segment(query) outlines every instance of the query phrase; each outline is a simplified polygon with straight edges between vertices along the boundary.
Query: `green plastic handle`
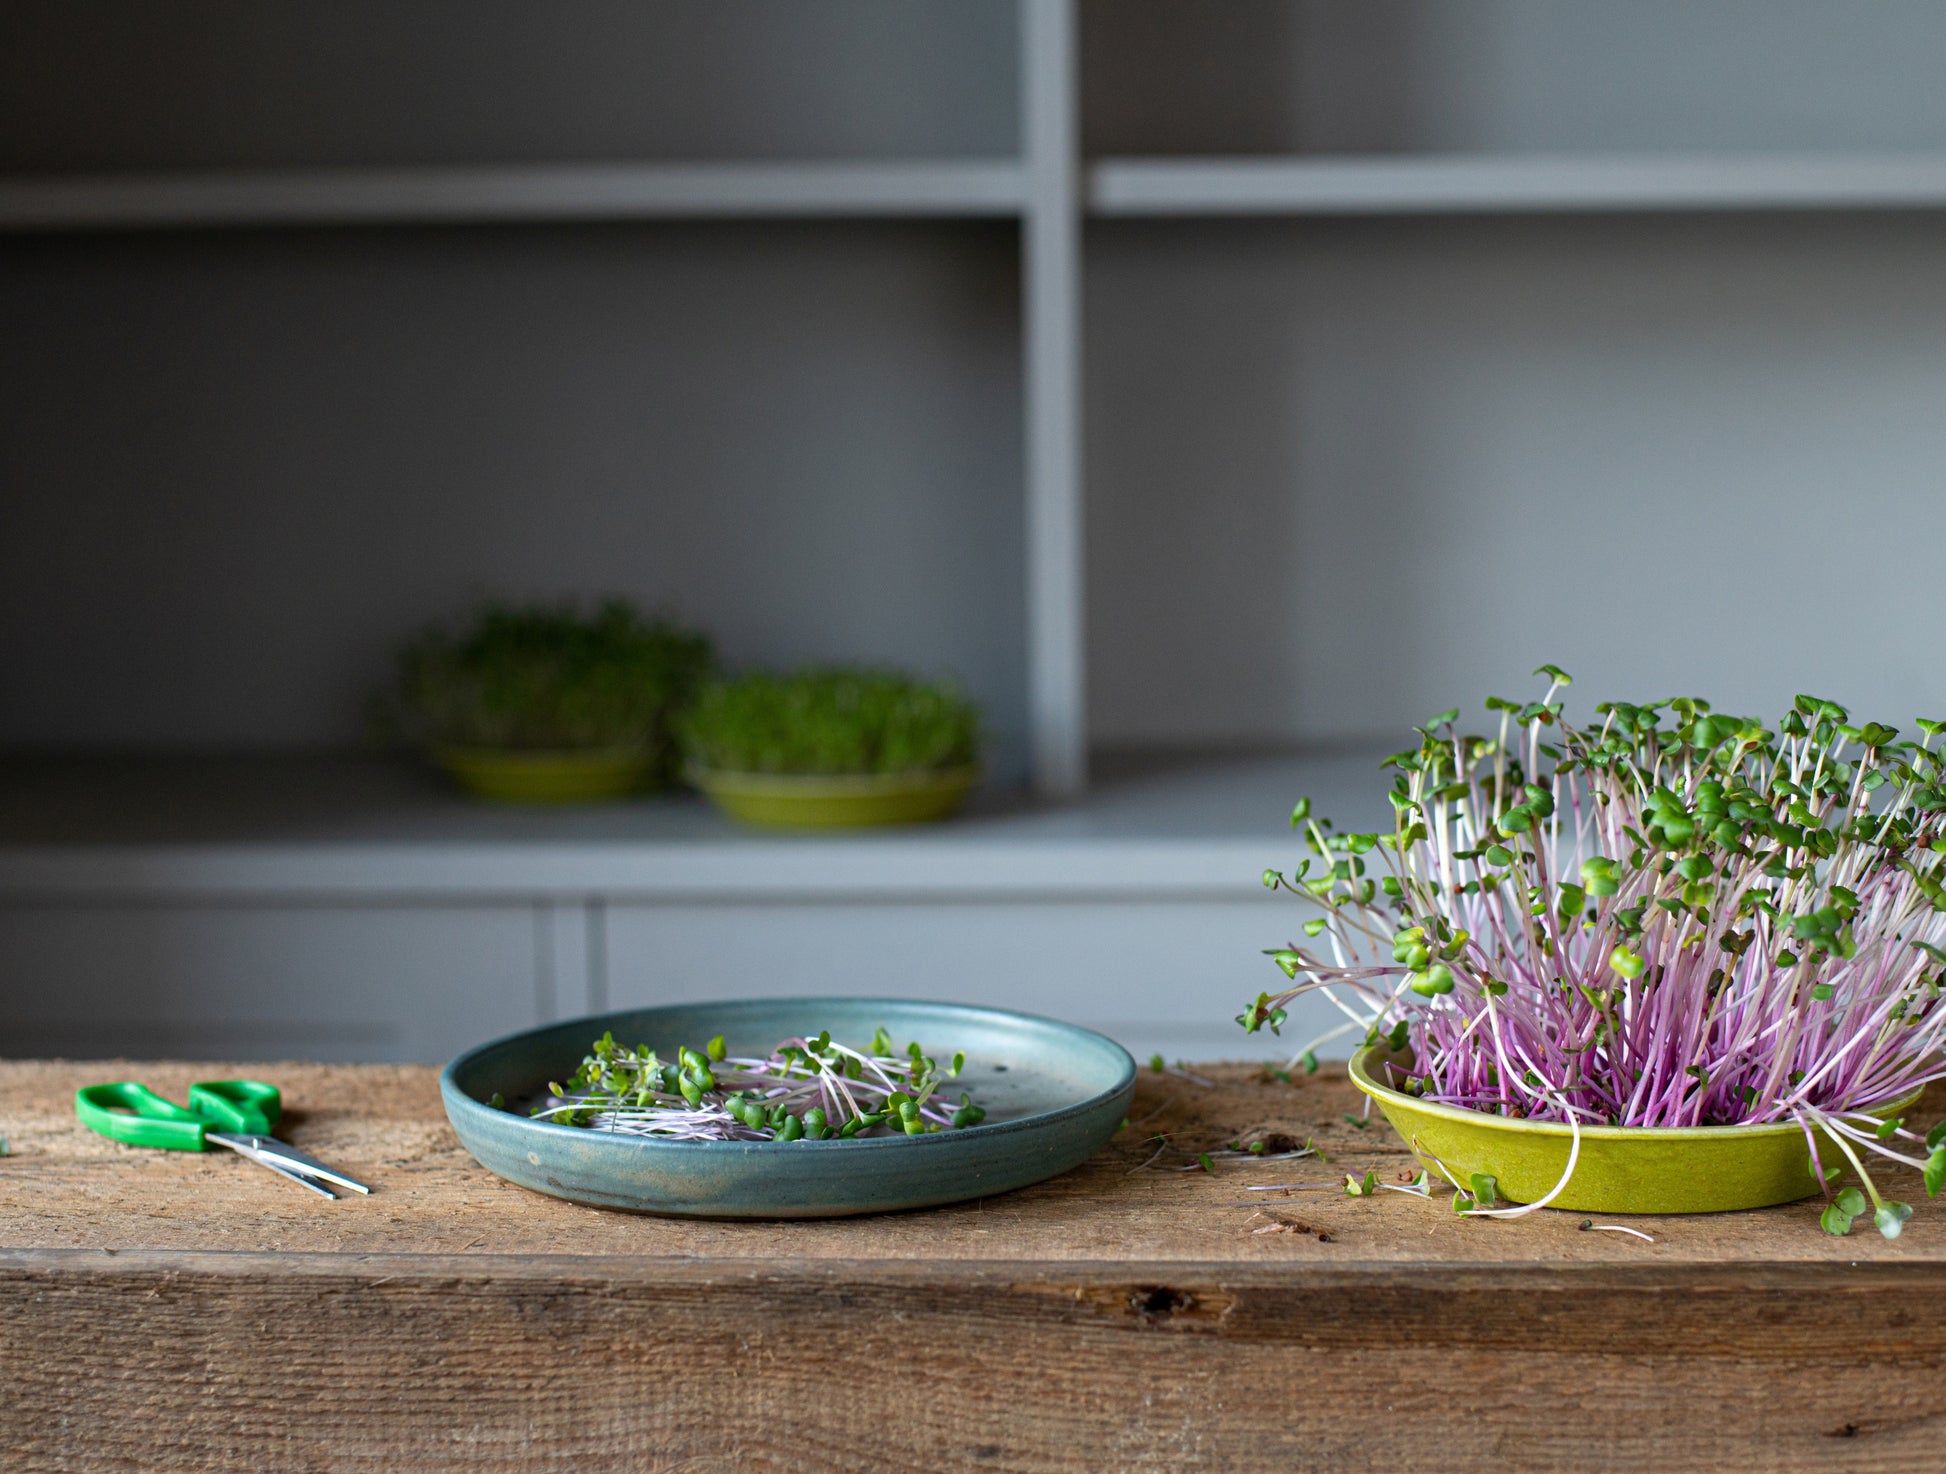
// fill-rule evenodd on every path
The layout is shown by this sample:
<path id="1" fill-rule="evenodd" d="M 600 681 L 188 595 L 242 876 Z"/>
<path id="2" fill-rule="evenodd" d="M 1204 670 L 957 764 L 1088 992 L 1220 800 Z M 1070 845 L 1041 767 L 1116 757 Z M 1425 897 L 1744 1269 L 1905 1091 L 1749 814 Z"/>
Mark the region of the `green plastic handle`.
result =
<path id="1" fill-rule="evenodd" d="M 172 1150 L 198 1151 L 205 1150 L 204 1133 L 208 1124 L 203 1117 L 160 1096 L 137 1082 L 125 1081 L 88 1085 L 76 1093 L 76 1112 L 82 1122 L 101 1135 L 136 1146 Z"/>
<path id="2" fill-rule="evenodd" d="M 105 1136 L 139 1147 L 193 1151 L 204 1151 L 206 1129 L 249 1135 L 270 1135 L 281 1118 L 281 1096 L 278 1088 L 265 1082 L 239 1079 L 197 1082 L 189 1088 L 190 1109 L 179 1106 L 137 1082 L 127 1081 L 89 1085 L 76 1093 L 76 1115 L 93 1130 Z"/>
<path id="3" fill-rule="evenodd" d="M 191 1085 L 188 1094 L 191 1109 L 212 1125 L 224 1131 L 254 1135 L 268 1135 L 274 1132 L 281 1118 L 281 1096 L 278 1088 L 263 1081 L 236 1079 L 199 1082 Z"/>

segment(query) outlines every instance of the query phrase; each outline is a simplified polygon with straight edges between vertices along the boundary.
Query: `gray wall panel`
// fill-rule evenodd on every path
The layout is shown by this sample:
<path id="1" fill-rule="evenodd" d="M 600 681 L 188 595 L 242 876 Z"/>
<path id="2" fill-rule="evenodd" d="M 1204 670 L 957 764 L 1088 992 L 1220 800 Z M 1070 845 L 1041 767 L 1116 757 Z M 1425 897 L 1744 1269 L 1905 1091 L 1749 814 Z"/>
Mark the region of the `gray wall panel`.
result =
<path id="1" fill-rule="evenodd" d="M 1335 1011 L 1318 999 L 1303 1000 L 1279 1039 L 1246 1037 L 1232 1020 L 1244 1003 L 1282 980 L 1261 949 L 1286 944 L 1298 926 L 1298 907 L 1262 893 L 1233 903 L 1063 904 L 781 904 L 670 906 L 616 905 L 608 909 L 607 997 L 613 1008 L 728 997 L 835 995 L 906 996 L 1008 1007 L 1062 1018 L 1107 1032 L 1142 1057 L 1160 1050 L 1171 1058 L 1271 1057 L 1332 1026 Z M 1350 1051 L 1342 1040 L 1328 1052 L 1342 1056 Z"/>
<path id="2" fill-rule="evenodd" d="M 626 0 L 334 0 L 328 4 L 265 5 L 249 0 L 11 0 L 0 17 L 0 171 L 738 157 L 1010 155 L 1016 143 L 1015 12 L 1012 0 Z"/>
<path id="3" fill-rule="evenodd" d="M 1083 0 L 1084 112 L 1087 147 L 1095 153 L 1641 152 L 1919 150 L 1946 147 L 1946 92 L 1939 87 L 1939 61 L 1946 52 L 1946 9 L 1929 0 L 1624 0 Z"/>
<path id="4" fill-rule="evenodd" d="M 956 671 L 985 705 L 1001 744 L 997 770 L 1017 774 L 1024 717 L 1017 233 L 1013 226 L 876 224 L 228 234 L 204 237 L 54 238 L 0 242 L 0 480 L 8 499 L 0 550 L 0 743 L 85 746 L 320 745 L 358 739 L 362 696 L 400 637 L 489 593 L 536 598 L 611 590 L 675 608 L 715 632 L 733 660 L 882 659 Z"/>
<path id="5" fill-rule="evenodd" d="M 1576 693 L 1644 697 L 1695 691 L 1751 714 L 1775 714 L 1798 689 L 1821 691 L 1895 723 L 1946 711 L 1939 551 L 1946 537 L 1946 219 L 1800 216 L 1794 218 L 1104 225 L 1090 238 L 1088 315 L 1091 721 L 1098 741 L 1292 741 L 1397 734 L 1444 706 L 1530 690 L 1528 671 L 1553 659 L 1583 678 Z"/>
<path id="6" fill-rule="evenodd" d="M 444 1060 L 467 1046 L 537 1023 L 535 911 L 530 907 L 344 907 L 105 906 L 0 909 L 0 1055 L 216 1059 Z"/>

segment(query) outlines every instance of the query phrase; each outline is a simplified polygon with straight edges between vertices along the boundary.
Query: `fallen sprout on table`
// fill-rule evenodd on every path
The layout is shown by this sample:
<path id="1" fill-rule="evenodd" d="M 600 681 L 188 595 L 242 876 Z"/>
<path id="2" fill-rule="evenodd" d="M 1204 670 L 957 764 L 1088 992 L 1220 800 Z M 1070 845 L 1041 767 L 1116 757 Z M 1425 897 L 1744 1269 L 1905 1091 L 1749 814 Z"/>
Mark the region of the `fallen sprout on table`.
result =
<path id="1" fill-rule="evenodd" d="M 940 1095 L 944 1080 L 959 1075 L 965 1056 L 956 1053 L 944 1071 L 914 1042 L 899 1054 L 884 1029 L 878 1029 L 868 1053 L 833 1041 L 829 1033 L 784 1040 L 765 1058 L 728 1056 L 721 1034 L 700 1051 L 684 1046 L 667 1062 L 644 1044 L 630 1050 L 605 1033 L 566 1084 L 550 1084 L 551 1099 L 531 1110 L 534 1118 L 622 1134 L 695 1141 L 781 1141 L 845 1139 L 871 1135 L 918 1135 L 979 1124 L 986 1112 L 962 1092 L 957 1106 Z"/>
<path id="2" fill-rule="evenodd" d="M 1907 1129 L 1898 1104 L 1946 1073 L 1946 768 L 1934 746 L 1946 722 L 1919 720 L 1917 741 L 1820 698 L 1802 695 L 1772 729 L 1687 697 L 1646 704 L 1602 703 L 1592 726 L 1569 722 L 1557 697 L 1571 678 L 1550 665 L 1544 698 L 1524 704 L 1493 697 L 1498 736 L 1462 735 L 1455 709 L 1419 728 L 1419 745 L 1390 757 L 1392 832 L 1337 832 L 1302 801 L 1291 815 L 1311 854 L 1292 875 L 1266 870 L 1263 882 L 1323 907 L 1297 942 L 1270 953 L 1292 985 L 1260 996 L 1238 1019 L 1248 1031 L 1280 1027 L 1294 998 L 1317 992 L 1347 1018 L 1337 1029 L 1412 1055 L 1399 1086 L 1424 1100 L 1492 1114 L 1570 1124 L 1577 1152 L 1582 1125 L 1668 1127 L 1795 1122 L 1804 1132 L 1834 1235 L 1867 1214 L 1885 1237 L 1897 1237 L 1912 1210 L 1880 1193 L 1865 1158 L 1918 1170 L 1929 1197 L 1946 1185 L 1946 1122 L 1923 1137 Z M 1463 1212 L 1518 1217 L 1554 1197 L 1506 1209 L 1455 1181 Z M 1847 1167 L 1861 1186 L 1837 1186 Z"/>
<path id="3" fill-rule="evenodd" d="M 1318 1155 L 1311 1139 L 1307 1138 L 1300 1144 L 1295 1137 L 1285 1132 L 1273 1131 L 1247 1141 L 1241 1139 L 1233 1140 L 1224 1149 L 1211 1154 L 1218 1160 L 1238 1160 L 1264 1162 L 1295 1160 Z"/>
<path id="4" fill-rule="evenodd" d="M 1163 1055 L 1158 1052 L 1152 1055 L 1149 1064 L 1151 1072 L 1157 1074 L 1164 1074 L 1185 1080 L 1204 1088 L 1214 1088 L 1214 1082 L 1191 1072 L 1180 1059 L 1171 1064 L 1166 1062 Z"/>
<path id="5" fill-rule="evenodd" d="M 1429 1199 L 1431 1193 L 1431 1186 L 1429 1174 L 1422 1169 L 1407 1184 L 1377 1183 L 1379 1188 Z"/>

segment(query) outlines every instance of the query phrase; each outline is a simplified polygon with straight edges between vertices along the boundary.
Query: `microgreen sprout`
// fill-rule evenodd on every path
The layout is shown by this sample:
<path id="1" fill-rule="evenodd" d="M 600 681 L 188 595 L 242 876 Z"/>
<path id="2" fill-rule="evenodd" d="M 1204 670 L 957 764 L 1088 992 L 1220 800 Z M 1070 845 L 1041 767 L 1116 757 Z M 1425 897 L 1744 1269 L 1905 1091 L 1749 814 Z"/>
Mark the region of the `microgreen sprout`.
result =
<path id="1" fill-rule="evenodd" d="M 1149 1067 L 1152 1073 L 1166 1075 L 1185 1080 L 1204 1088 L 1214 1088 L 1214 1082 L 1192 1073 L 1180 1059 L 1171 1064 L 1166 1062 L 1163 1055 L 1158 1052 L 1150 1056 Z"/>
<path id="2" fill-rule="evenodd" d="M 1294 998 L 1318 992 L 1370 1043 L 1388 1045 L 1398 1088 L 1432 1103 L 1571 1126 L 1570 1176 L 1584 1125 L 1652 1127 L 1798 1123 L 1829 1201 L 1825 1228 L 1843 1234 L 1868 1208 L 1880 1233 L 1896 1238 L 1911 1209 L 1879 1194 L 1864 1156 L 1917 1169 L 1930 1196 L 1946 1185 L 1946 1132 L 1918 1139 L 1894 1112 L 1899 1102 L 1946 1073 L 1946 767 L 1935 747 L 1946 722 L 1920 720 L 1916 741 L 1821 698 L 1802 695 L 1773 727 L 1717 712 L 1697 698 L 1601 705 L 1591 726 L 1568 721 L 1558 697 L 1571 678 L 1551 665 L 1540 701 L 1488 700 L 1498 735 L 1463 735 L 1451 710 L 1420 727 L 1418 745 L 1391 757 L 1392 832 L 1339 832 L 1300 802 L 1291 819 L 1311 854 L 1291 874 L 1266 870 L 1263 882 L 1319 906 L 1300 940 L 1269 952 L 1290 985 L 1261 995 L 1238 1019 L 1247 1030 L 1279 1029 Z M 1505 1210 L 1455 1182 L 1464 1212 L 1511 1217 L 1552 1198 Z M 1818 1161 L 1819 1141 L 1833 1144 L 1864 1190 L 1835 1188 L 1838 1163 Z"/>
<path id="3" fill-rule="evenodd" d="M 1422 1169 L 1407 1184 L 1379 1183 L 1378 1188 L 1421 1197 L 1431 1197 L 1431 1184 L 1429 1174 Z"/>
<path id="4" fill-rule="evenodd" d="M 672 719 L 693 697 L 714 664 L 709 639 L 665 619 L 649 620 L 624 601 L 610 599 L 587 613 L 575 607 L 487 605 L 463 630 L 428 630 L 399 653 L 397 693 L 378 702 L 383 723 L 427 745 L 523 750 L 638 750 L 655 757 L 664 780 L 675 770 Z"/>
<path id="5" fill-rule="evenodd" d="M 1156 1145 L 1151 1155 L 1135 1167 L 1130 1169 L 1126 1175 L 1133 1175 L 1152 1166 L 1168 1150 L 1170 1143 L 1168 1137 L 1161 1133 L 1155 1133 L 1148 1139 Z"/>
<path id="6" fill-rule="evenodd" d="M 731 1056 L 720 1034 L 700 1051 L 684 1046 L 668 1061 L 645 1045 L 628 1049 L 606 1032 L 567 1083 L 550 1085 L 551 1098 L 530 1112 L 539 1119 L 625 1134 L 677 1140 L 781 1141 L 847 1139 L 870 1135 L 919 1135 L 979 1124 L 986 1112 L 962 1092 L 957 1105 L 942 1096 L 944 1082 L 960 1073 L 965 1055 L 955 1054 L 944 1070 L 914 1042 L 899 1051 L 881 1028 L 867 1053 L 834 1041 L 828 1032 L 784 1040 L 765 1058 Z"/>
<path id="7" fill-rule="evenodd" d="M 1232 1140 L 1223 1148 L 1197 1152 L 1193 1161 L 1174 1168 L 1178 1172 L 1201 1171 L 1214 1175 L 1218 1162 L 1233 1162 L 1246 1164 L 1293 1161 L 1318 1155 L 1308 1139 L 1300 1145 L 1295 1138 L 1284 1133 L 1274 1132 L 1251 1141 Z M 1150 1139 L 1158 1143 L 1155 1153 L 1133 1171 L 1151 1166 L 1169 1147 L 1168 1138 L 1159 1133 Z"/>
<path id="8" fill-rule="evenodd" d="M 972 767 L 978 763 L 981 742 L 979 710 L 951 681 L 919 678 L 896 671 L 825 665 L 782 675 L 757 670 L 706 686 L 680 722 L 688 759 L 699 768 L 726 772 L 808 774 L 898 774 L 940 772 Z"/>
<path id="9" fill-rule="evenodd" d="M 1293 1160 L 1315 1155 L 1315 1149 L 1309 1137 L 1300 1144 L 1294 1136 L 1280 1131 L 1271 1131 L 1256 1136 L 1248 1140 L 1238 1139 L 1230 1141 L 1225 1149 L 1214 1154 L 1220 1159 L 1227 1158 L 1258 1161 L 1276 1161 Z"/>

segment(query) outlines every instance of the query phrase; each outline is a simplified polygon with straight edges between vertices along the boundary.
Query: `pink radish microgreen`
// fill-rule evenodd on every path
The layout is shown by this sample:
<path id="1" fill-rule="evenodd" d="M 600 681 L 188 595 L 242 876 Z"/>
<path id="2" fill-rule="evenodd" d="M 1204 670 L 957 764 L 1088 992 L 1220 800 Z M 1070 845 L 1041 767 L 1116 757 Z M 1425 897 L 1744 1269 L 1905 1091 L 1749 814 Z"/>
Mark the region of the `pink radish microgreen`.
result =
<path id="1" fill-rule="evenodd" d="M 1301 801 L 1290 816 L 1309 853 L 1293 872 L 1265 870 L 1262 881 L 1319 907 L 1297 940 L 1267 953 L 1289 985 L 1260 995 L 1238 1018 L 1246 1030 L 1280 1029 L 1295 998 L 1316 991 L 1350 1019 L 1299 1052 L 1353 1032 L 1410 1060 L 1389 1066 L 1402 1089 L 1433 1103 L 1572 1126 L 1599 1125 L 1670 1127 L 1797 1122 L 1829 1202 L 1824 1227 L 1842 1234 L 1867 1210 L 1884 1236 L 1897 1237 L 1911 1209 L 1878 1193 L 1860 1152 L 1920 1171 L 1929 1196 L 1946 1187 L 1946 1128 L 1918 1140 L 1893 1109 L 1946 1070 L 1946 767 L 1934 747 L 1946 723 L 1920 720 L 1917 741 L 1818 697 L 1801 696 L 1773 727 L 1719 712 L 1700 699 L 1604 703 L 1588 726 L 1569 721 L 1559 698 L 1570 677 L 1548 665 L 1546 694 L 1534 703 L 1489 698 L 1497 735 L 1462 734 L 1452 710 L 1419 727 L 1417 745 L 1391 757 L 1391 832 L 1340 832 Z M 1462 1211 L 1512 1217 L 1535 1205 L 1495 1210 L 1493 1194 L 1455 1184 Z M 1836 1188 L 1840 1164 L 1817 1160 L 1820 1143 L 1854 1172 L 1863 1188 Z"/>
<path id="2" fill-rule="evenodd" d="M 644 1044 L 628 1049 L 605 1032 L 568 1082 L 550 1084 L 550 1098 L 530 1111 L 538 1119 L 623 1134 L 693 1141 L 812 1141 L 876 1135 L 918 1135 L 979 1124 L 986 1112 L 962 1092 L 957 1106 L 941 1096 L 944 1083 L 964 1069 L 964 1053 L 955 1053 L 944 1070 L 914 1042 L 899 1053 L 882 1027 L 867 1052 L 835 1042 L 828 1033 L 784 1040 L 765 1058 L 731 1056 L 720 1034 L 700 1051 L 684 1046 L 668 1061 Z"/>

